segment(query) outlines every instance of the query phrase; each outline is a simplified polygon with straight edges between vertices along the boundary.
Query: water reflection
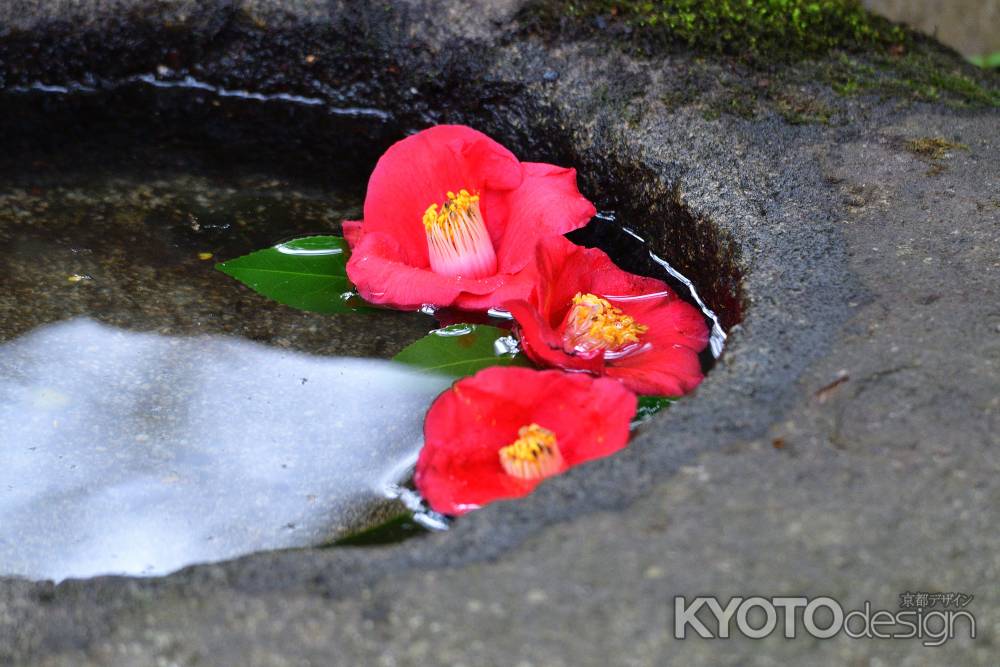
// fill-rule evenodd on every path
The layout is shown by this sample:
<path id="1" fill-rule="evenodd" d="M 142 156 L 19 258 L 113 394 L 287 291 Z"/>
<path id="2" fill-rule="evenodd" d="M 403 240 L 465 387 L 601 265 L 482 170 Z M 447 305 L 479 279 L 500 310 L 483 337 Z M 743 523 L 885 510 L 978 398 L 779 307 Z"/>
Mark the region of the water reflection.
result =
<path id="1" fill-rule="evenodd" d="M 397 481 L 420 448 L 422 417 L 434 396 L 448 385 L 448 379 L 418 374 L 390 361 L 321 357 L 274 349 L 239 339 L 216 336 L 172 337 L 116 329 L 83 318 L 40 328 L 0 348 L 0 573 L 59 579 L 109 573 L 162 574 L 191 563 L 224 559 L 259 550 L 320 544 L 360 524 L 381 500 L 384 488 Z"/>

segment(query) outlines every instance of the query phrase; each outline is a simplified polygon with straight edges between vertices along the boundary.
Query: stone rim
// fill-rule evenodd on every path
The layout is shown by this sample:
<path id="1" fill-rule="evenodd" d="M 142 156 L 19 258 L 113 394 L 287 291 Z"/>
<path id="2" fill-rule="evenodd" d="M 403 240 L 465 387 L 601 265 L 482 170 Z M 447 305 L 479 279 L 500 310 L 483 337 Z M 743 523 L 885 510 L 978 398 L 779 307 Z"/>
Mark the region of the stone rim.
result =
<path id="1" fill-rule="evenodd" d="M 185 15 L 191 3 L 175 2 L 178 23 L 167 27 L 163 18 L 144 15 L 138 1 L 126 19 L 112 19 L 105 3 L 95 2 L 97 19 L 81 30 L 44 16 L 29 26 L 23 22 L 0 43 L 6 88 L 42 81 L 49 85 L 65 85 L 90 78 L 114 80 L 176 61 L 176 70 L 197 71 L 201 80 L 244 89 L 308 92 L 323 78 L 322 95 L 333 105 L 364 105 L 387 110 L 402 128 L 440 122 L 463 122 L 482 128 L 527 159 L 546 159 L 576 165 L 581 174 L 606 174 L 611 181 L 629 179 L 637 199 L 663 211 L 637 230 L 651 237 L 663 221 L 677 230 L 708 229 L 709 233 L 691 234 L 672 248 L 662 233 L 653 247 L 685 268 L 714 253 L 742 279 L 746 321 L 733 337 L 726 356 L 692 400 L 654 421 L 622 456 L 585 467 L 547 484 L 529 499 L 490 507 L 461 520 L 449 533 L 398 546 L 362 550 L 271 552 L 218 564 L 194 566 L 159 580 L 100 579 L 62 587 L 166 587 L 184 580 L 217 581 L 252 591 L 314 585 L 333 595 L 344 594 L 364 582 L 404 568 L 436 566 L 492 558 L 546 526 L 578 514 L 627 505 L 652 483 L 727 440 L 727 435 L 765 429 L 791 397 L 792 381 L 847 316 L 842 295 L 850 286 L 833 280 L 843 251 L 835 235 L 801 235 L 797 229 L 767 230 L 765 209 L 745 193 L 765 184 L 767 176 L 752 173 L 740 187 L 726 189 L 727 159 L 664 162 L 655 149 L 679 129 L 650 123 L 633 129 L 620 115 L 627 106 L 628 89 L 608 105 L 578 83 L 585 74 L 572 49 L 556 54 L 527 39 L 484 50 L 476 34 L 513 15 L 501 9 L 470 25 L 450 24 L 440 30 L 461 30 L 466 45 L 456 52 L 435 52 L 423 42 L 413 49 L 408 12 L 369 8 L 360 13 L 369 21 L 386 20 L 368 30 L 368 50 L 354 53 L 354 63 L 378 63 L 385 82 L 359 87 L 358 75 L 333 58 L 357 45 L 357 19 L 324 12 L 309 4 L 296 14 L 283 12 L 279 3 L 246 3 L 243 7 L 221 2 L 201 3 L 201 11 Z M 316 45 L 317 62 L 336 62 L 327 72 L 308 62 L 268 59 L 292 43 Z M 126 35 L 148 44 L 132 63 L 114 57 Z M 825 241 L 813 251 L 818 263 L 807 266 L 793 258 L 797 245 Z M 300 562 L 293 578 L 275 580 L 268 572 L 288 558 Z M 56 52 L 47 62 L 22 56 L 47 42 Z M 812 320 L 810 331 L 788 331 L 788 323 L 804 316 Z M 584 178 L 585 191 L 602 191 L 600 179 Z M 475 72 L 490 72 L 474 89 L 467 87 Z M 459 103 L 439 106 L 443 89 Z M 715 307 L 724 287 L 706 293 Z M 609 166 L 609 152 L 628 157 Z M 675 445 L 667 451 L 662 445 L 668 433 Z M 602 76 L 621 63 L 610 59 Z"/>

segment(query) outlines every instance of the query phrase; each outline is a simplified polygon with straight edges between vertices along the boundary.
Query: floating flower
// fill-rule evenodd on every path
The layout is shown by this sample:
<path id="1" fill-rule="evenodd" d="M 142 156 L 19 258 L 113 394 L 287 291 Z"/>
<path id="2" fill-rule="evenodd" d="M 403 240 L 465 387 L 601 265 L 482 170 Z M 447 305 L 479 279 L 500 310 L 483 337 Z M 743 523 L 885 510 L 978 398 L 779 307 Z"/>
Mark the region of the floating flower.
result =
<path id="1" fill-rule="evenodd" d="M 519 162 L 510 151 L 480 132 L 465 126 L 435 126 L 397 142 L 380 158 L 369 181 L 362 222 L 345 221 L 343 234 L 354 249 L 346 270 L 364 300 L 403 309 L 417 309 L 424 305 L 447 306 L 465 310 L 486 310 L 508 299 L 526 297 L 533 285 L 531 267 L 535 246 L 543 238 L 561 235 L 585 225 L 595 213 L 594 206 L 577 191 L 575 170 L 542 163 Z"/>
<path id="2" fill-rule="evenodd" d="M 618 268 L 603 251 L 575 246 L 562 238 L 542 241 L 537 252 L 538 287 L 528 299 L 508 301 L 504 306 L 513 315 L 523 351 L 538 365 L 586 372 L 616 378 L 638 394 L 678 396 L 691 391 L 703 378 L 698 355 L 708 342 L 708 329 L 701 313 L 694 307 L 683 301 L 662 281 L 628 273 Z"/>
<path id="3" fill-rule="evenodd" d="M 427 414 L 424 430 L 425 442 L 416 466 L 415 484 L 434 510 L 455 516 L 496 500 L 520 497 L 531 493 L 541 481 L 584 462 L 609 455 L 625 447 L 629 436 L 629 423 L 636 410 L 636 396 L 616 381 L 587 375 L 509 367 L 491 367 L 458 382 L 438 397 Z"/>

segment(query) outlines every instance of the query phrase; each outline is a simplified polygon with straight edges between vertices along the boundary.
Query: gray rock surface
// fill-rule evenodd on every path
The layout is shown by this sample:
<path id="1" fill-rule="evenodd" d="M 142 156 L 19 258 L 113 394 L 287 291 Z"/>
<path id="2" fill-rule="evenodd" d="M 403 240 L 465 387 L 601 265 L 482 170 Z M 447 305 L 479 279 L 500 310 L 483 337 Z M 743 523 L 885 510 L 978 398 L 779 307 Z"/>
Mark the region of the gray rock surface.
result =
<path id="1" fill-rule="evenodd" d="M 1000 116 L 994 108 L 908 102 L 892 92 L 839 98 L 823 83 L 800 79 L 787 90 L 830 107 L 830 122 L 793 125 L 769 102 L 746 118 L 706 106 L 733 85 L 754 87 L 761 76 L 721 59 L 622 51 L 600 34 L 569 39 L 516 31 L 519 3 L 402 3 L 396 6 L 305 3 L 206 3 L 174 26 L 176 35 L 148 29 L 130 42 L 116 32 L 192 4 L 95 1 L 87 5 L 89 28 L 109 33 L 99 46 L 82 38 L 53 47 L 56 60 L 11 60 L 36 38 L 16 30 L 5 36 L 6 85 L 70 80 L 86 69 L 112 76 L 151 70 L 166 56 L 208 80 L 254 89 L 320 94 L 334 106 L 372 106 L 387 110 L 404 127 L 447 121 L 473 123 L 505 141 L 523 157 L 576 164 L 586 192 L 654 241 L 655 249 L 695 277 L 731 326 L 728 353 L 696 393 L 649 424 L 626 452 L 549 481 L 528 499 L 491 506 L 458 521 L 450 532 L 383 548 L 274 552 L 188 569 L 164 579 L 102 578 L 60 584 L 7 579 L 0 582 L 0 661 L 36 665 L 123 664 L 643 665 L 662 664 L 995 664 L 1000 636 L 997 431 L 1000 397 L 1000 237 Z M 672 639 L 674 595 L 832 595 L 849 608 L 895 609 L 906 591 L 973 593 L 978 635 L 929 650 L 915 640 Z M 940 136 L 962 147 L 927 152 L 911 141 Z M 19 16 L 21 30 L 56 30 L 42 13 L 37 23 Z M 127 42 L 136 56 L 107 63 Z M 807 71 L 804 65 L 780 65 L 777 75 Z M 960 71 L 962 65 L 938 54 L 935 61 Z M 128 21 L 101 19 L 109 6 Z M 700 95 L 678 95 L 696 85 Z"/>
<path id="2" fill-rule="evenodd" d="M 865 0 L 865 6 L 896 21 L 904 22 L 938 39 L 966 55 L 984 55 L 1000 50 L 1000 5 L 990 0 L 952 0 L 946 3 L 935 0 Z"/>

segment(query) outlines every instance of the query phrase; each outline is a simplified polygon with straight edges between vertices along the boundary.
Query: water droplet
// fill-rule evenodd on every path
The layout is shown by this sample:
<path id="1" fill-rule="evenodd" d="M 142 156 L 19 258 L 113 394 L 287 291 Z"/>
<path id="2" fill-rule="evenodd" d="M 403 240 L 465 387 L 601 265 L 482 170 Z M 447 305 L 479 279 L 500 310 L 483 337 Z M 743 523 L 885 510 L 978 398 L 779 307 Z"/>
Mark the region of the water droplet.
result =
<path id="1" fill-rule="evenodd" d="M 498 356 L 511 355 L 515 355 L 520 352 L 518 340 L 513 336 L 498 337 L 494 342 L 494 353 Z"/>
<path id="2" fill-rule="evenodd" d="M 409 511 L 413 512 L 413 520 L 424 528 L 434 531 L 443 531 L 448 529 L 450 524 L 447 517 L 431 510 L 427 507 L 422 497 L 414 490 L 395 484 L 390 484 L 385 487 L 384 491 L 386 498 L 399 500 Z"/>
<path id="3" fill-rule="evenodd" d="M 316 256 L 339 255 L 343 253 L 342 249 L 338 247 L 310 248 L 295 245 L 295 241 L 274 245 L 274 249 L 283 254 L 302 256 Z"/>
<path id="4" fill-rule="evenodd" d="M 437 329 L 431 332 L 435 335 L 448 337 L 455 336 L 462 336 L 470 334 L 475 331 L 475 325 L 467 324 L 455 324 L 443 328 Z"/>

